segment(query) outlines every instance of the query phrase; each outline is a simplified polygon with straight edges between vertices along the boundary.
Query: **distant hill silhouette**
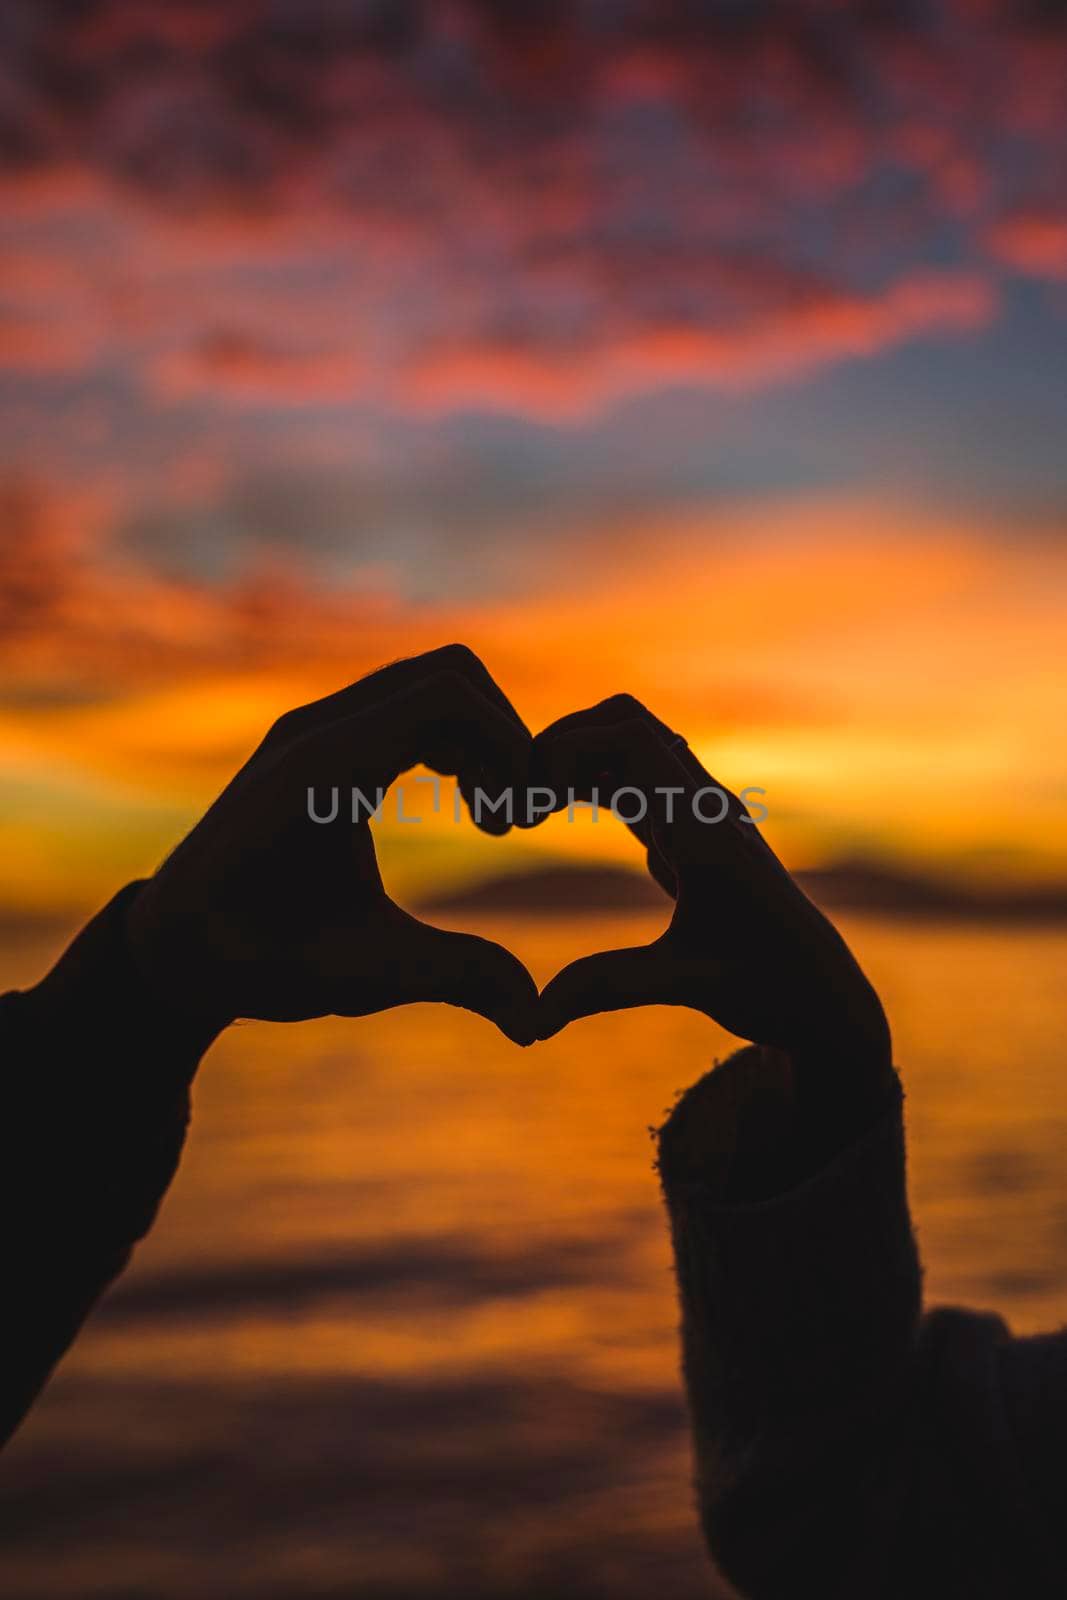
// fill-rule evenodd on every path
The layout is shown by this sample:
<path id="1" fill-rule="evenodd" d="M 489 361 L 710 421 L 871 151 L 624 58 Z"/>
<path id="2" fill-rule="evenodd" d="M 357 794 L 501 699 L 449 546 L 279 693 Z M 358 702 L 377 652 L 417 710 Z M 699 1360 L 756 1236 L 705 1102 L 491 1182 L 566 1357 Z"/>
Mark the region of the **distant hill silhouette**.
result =
<path id="1" fill-rule="evenodd" d="M 72 937 L 81 925 L 92 915 L 95 908 L 63 909 L 54 910 L 30 908 L 0 903 L 0 943 L 39 938 Z"/>
<path id="2" fill-rule="evenodd" d="M 1010 883 L 997 888 L 960 884 L 907 871 L 876 860 L 858 858 L 795 874 L 811 898 L 829 911 L 866 912 L 886 917 L 967 922 L 1067 925 L 1067 882 L 1041 886 Z M 671 902 L 644 870 L 609 864 L 573 864 L 555 862 L 530 870 L 503 873 L 420 899 L 416 910 L 432 915 L 495 913 L 518 916 L 589 915 L 650 911 L 666 914 Z M 38 939 L 67 940 L 91 914 L 93 908 L 41 910 L 0 903 L 0 945 Z"/>
<path id="3" fill-rule="evenodd" d="M 998 886 L 961 883 L 912 873 L 874 861 L 859 859 L 842 861 L 796 875 L 813 901 L 830 909 L 866 910 L 886 915 L 989 921 L 1067 921 L 1067 884 L 1032 885 L 1006 883 Z"/>
<path id="4" fill-rule="evenodd" d="M 867 860 L 849 860 L 797 873 L 797 879 L 814 901 L 828 910 L 860 911 L 901 918 L 962 921 L 1067 923 L 1067 883 L 1046 886 L 1010 885 L 995 888 L 949 883 Z M 453 890 L 424 898 L 417 909 L 427 913 L 472 913 L 492 911 L 516 915 L 575 915 L 667 909 L 670 903 L 646 872 L 612 865 L 571 865 L 555 863 L 532 870 L 500 874 Z"/>
<path id="5" fill-rule="evenodd" d="M 503 873 L 419 901 L 419 911 L 490 911 L 534 915 L 578 914 L 651 909 L 666 910 L 672 902 L 648 875 L 628 868 L 609 865 L 578 865 L 552 864 L 531 870 Z"/>

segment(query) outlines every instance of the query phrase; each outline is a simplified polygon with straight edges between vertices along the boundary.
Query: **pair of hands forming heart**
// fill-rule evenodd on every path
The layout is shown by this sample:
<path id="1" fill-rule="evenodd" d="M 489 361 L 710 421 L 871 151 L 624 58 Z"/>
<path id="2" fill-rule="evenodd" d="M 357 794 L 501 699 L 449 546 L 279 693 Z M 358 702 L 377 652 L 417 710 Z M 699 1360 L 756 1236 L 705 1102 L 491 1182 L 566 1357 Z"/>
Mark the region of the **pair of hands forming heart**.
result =
<path id="1" fill-rule="evenodd" d="M 835 929 L 799 890 L 732 795 L 728 815 L 717 825 L 697 819 L 690 797 L 713 782 L 682 740 L 631 697 L 623 694 L 563 718 L 534 737 L 477 657 L 463 646 L 450 646 L 384 668 L 346 689 L 283 716 L 206 814 L 132 901 L 127 924 L 135 960 L 156 990 L 198 1007 L 222 1026 L 237 1016 L 297 1021 L 327 1014 L 361 1016 L 413 1001 L 443 1001 L 479 1012 L 519 1045 L 550 1037 L 574 1019 L 606 1010 L 660 1003 L 693 1006 L 741 1037 L 803 1056 L 816 1052 L 889 1058 L 888 1028 L 878 998 Z M 507 949 L 477 936 L 433 928 L 398 907 L 383 887 L 368 819 L 317 826 L 308 820 L 308 787 L 354 786 L 370 796 L 417 763 L 456 778 L 469 807 L 477 787 L 489 795 L 541 785 L 560 797 L 556 806 L 630 785 L 648 798 L 648 814 L 630 828 L 646 851 L 649 871 L 676 902 L 669 928 L 648 946 L 589 955 L 560 971 L 540 996 L 528 971 Z M 502 817 L 474 817 L 486 832 L 506 832 Z"/>

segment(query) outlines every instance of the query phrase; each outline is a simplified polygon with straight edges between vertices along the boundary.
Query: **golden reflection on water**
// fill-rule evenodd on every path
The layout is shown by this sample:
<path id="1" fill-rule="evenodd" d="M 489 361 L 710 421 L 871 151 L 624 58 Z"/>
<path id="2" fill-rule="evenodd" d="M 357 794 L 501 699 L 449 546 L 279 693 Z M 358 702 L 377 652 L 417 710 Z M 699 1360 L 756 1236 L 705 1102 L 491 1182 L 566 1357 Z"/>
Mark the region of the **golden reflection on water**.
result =
<path id="1" fill-rule="evenodd" d="M 415 1007 L 370 1020 L 234 1028 L 211 1052 L 196 1090 L 193 1132 L 177 1183 L 134 1267 L 98 1312 L 10 1451 L 0 1474 L 0 1509 L 12 1527 L 9 1593 L 27 1597 L 412 1595 L 645 1596 L 652 1581 L 679 1599 L 713 1592 L 696 1535 L 678 1382 L 673 1286 L 647 1128 L 731 1040 L 695 1014 L 665 1008 L 592 1019 L 524 1053 L 479 1019 L 443 1008 Z M 1067 1092 L 1063 932 L 902 925 L 860 920 L 845 929 L 887 1001 L 907 1089 L 911 1188 L 931 1299 L 994 1306 L 1024 1332 L 1067 1318 Z M 476 928 L 509 944 L 542 981 L 573 955 L 655 932 L 647 917 L 482 922 Z M 6 954 L 5 982 L 31 977 L 27 951 Z"/>

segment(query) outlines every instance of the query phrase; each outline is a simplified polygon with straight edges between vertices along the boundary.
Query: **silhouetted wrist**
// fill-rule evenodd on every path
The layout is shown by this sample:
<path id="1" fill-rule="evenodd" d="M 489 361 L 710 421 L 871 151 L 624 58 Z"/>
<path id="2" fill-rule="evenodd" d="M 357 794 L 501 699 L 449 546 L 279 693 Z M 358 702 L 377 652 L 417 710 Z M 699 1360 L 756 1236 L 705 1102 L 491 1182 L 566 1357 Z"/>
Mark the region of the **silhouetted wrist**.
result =
<path id="1" fill-rule="evenodd" d="M 124 888 L 84 926 L 42 981 L 19 996 L 20 1009 L 41 1029 L 67 1035 L 75 1053 L 103 1057 L 109 1048 L 126 1050 L 134 1043 L 142 1056 L 158 1061 L 163 1076 L 188 1083 L 202 1055 L 232 1018 L 194 993 L 162 992 L 142 971 L 129 944 L 126 922 L 129 908 L 143 884 L 137 880 Z"/>
<path id="2" fill-rule="evenodd" d="M 154 904 L 148 917 L 143 916 L 146 891 L 152 887 L 154 879 L 135 881 L 123 908 L 123 936 L 130 964 L 142 992 L 160 1009 L 160 1013 L 194 1029 L 209 1031 L 212 1039 L 234 1021 L 237 1014 L 228 992 L 230 986 L 203 956 L 204 941 L 199 918 L 185 926 L 173 915 L 161 919 Z"/>
<path id="3" fill-rule="evenodd" d="M 899 1079 L 893 1064 L 890 1036 L 887 1027 L 883 1034 L 842 1032 L 790 1050 L 800 1139 L 811 1160 L 822 1163 L 850 1145 L 884 1114 L 885 1108 L 899 1092 Z"/>

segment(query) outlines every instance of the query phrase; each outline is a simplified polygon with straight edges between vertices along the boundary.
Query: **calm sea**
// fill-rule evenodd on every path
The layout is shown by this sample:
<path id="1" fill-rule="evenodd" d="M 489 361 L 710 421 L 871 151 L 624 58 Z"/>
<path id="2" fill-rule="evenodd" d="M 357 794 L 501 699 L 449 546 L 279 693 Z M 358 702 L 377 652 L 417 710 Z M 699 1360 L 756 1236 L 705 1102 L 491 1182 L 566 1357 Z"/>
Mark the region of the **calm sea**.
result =
<path id="1" fill-rule="evenodd" d="M 663 1009 L 596 1019 L 525 1053 L 463 1013 L 420 1006 L 368 1021 L 234 1028 L 212 1051 L 197 1085 L 193 1131 L 179 1178 L 133 1268 L 99 1309 L 0 1465 L 6 1600 L 316 1600 L 344 1596 L 526 1600 L 640 1600 L 722 1595 L 705 1565 L 692 1510 L 688 1445 L 678 1379 L 674 1294 L 648 1127 L 731 1041 L 698 1016 Z M 995 1307 L 1024 1332 L 1067 1319 L 1067 932 L 890 925 L 858 918 L 844 928 L 887 999 L 908 1094 L 911 1188 L 931 1298 Z M 580 951 L 646 938 L 653 925 L 634 917 L 479 924 L 511 945 L 541 979 Z M 4 983 L 31 979 L 37 954 L 3 951 Z"/>

